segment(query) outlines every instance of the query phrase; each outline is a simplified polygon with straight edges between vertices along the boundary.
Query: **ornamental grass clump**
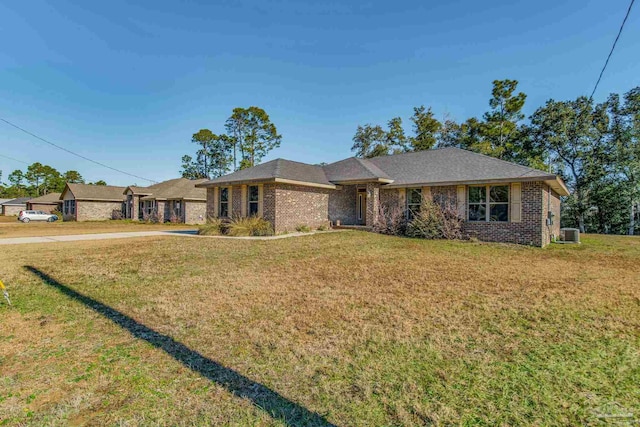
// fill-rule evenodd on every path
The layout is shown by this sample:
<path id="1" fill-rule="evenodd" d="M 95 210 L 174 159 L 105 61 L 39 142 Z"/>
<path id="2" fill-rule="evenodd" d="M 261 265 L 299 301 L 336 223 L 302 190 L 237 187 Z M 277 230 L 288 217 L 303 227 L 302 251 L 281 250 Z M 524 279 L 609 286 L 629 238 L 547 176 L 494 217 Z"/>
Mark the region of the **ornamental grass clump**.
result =
<path id="1" fill-rule="evenodd" d="M 222 235 L 224 230 L 225 226 L 222 220 L 217 218 L 208 219 L 206 224 L 202 225 L 198 228 L 198 235 Z"/>
<path id="2" fill-rule="evenodd" d="M 259 217 L 253 216 L 251 217 L 235 218 L 226 224 L 226 230 L 225 234 L 236 237 L 249 236 L 271 236 L 275 234 L 271 223 Z"/>

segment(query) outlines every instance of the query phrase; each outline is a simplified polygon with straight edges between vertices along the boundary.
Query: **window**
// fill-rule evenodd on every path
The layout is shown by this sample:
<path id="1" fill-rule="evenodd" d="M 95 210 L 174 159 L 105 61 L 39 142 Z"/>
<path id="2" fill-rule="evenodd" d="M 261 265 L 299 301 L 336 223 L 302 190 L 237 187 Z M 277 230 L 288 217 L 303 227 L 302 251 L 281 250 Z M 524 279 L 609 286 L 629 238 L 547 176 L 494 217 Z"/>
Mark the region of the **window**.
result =
<path id="1" fill-rule="evenodd" d="M 468 221 L 474 221 L 507 222 L 509 219 L 509 185 L 490 186 L 472 186 L 468 188 Z"/>
<path id="2" fill-rule="evenodd" d="M 489 221 L 506 222 L 509 220 L 509 186 L 504 185 L 502 186 L 491 186 L 489 193 L 489 204 L 490 208 L 489 213 Z"/>
<path id="3" fill-rule="evenodd" d="M 177 200 L 175 201 L 174 202 L 174 212 L 175 216 L 179 217 L 179 219 L 182 215 L 181 208 L 181 201 Z"/>
<path id="4" fill-rule="evenodd" d="M 469 204 L 468 215 L 469 221 L 486 221 L 486 187 L 469 187 L 468 196 Z"/>
<path id="5" fill-rule="evenodd" d="M 420 211 L 420 207 L 422 202 L 422 196 L 420 188 L 415 188 L 411 189 L 407 189 L 407 215 L 408 219 L 411 219 Z"/>
<path id="6" fill-rule="evenodd" d="M 75 200 L 64 200 L 63 209 L 63 214 L 66 215 L 75 215 L 75 209 L 76 207 Z"/>
<path id="7" fill-rule="evenodd" d="M 259 186 L 248 186 L 248 216 L 257 216 L 259 211 Z"/>
<path id="8" fill-rule="evenodd" d="M 229 187 L 221 187 L 219 193 L 219 217 L 225 218 L 229 216 Z"/>

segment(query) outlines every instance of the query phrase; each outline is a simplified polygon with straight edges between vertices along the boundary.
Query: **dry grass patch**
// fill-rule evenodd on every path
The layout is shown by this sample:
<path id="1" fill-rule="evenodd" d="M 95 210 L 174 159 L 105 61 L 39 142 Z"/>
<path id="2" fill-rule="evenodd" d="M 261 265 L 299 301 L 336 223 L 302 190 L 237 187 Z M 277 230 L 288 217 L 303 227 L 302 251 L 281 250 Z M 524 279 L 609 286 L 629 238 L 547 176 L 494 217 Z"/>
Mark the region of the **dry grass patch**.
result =
<path id="1" fill-rule="evenodd" d="M 12 222 L 0 222 L 0 239 L 4 238 L 65 235 L 136 231 L 171 230 L 189 229 L 193 229 L 194 226 L 167 223 L 163 224 L 153 224 L 135 221 L 123 220 L 96 221 L 82 222 L 71 222 L 57 221 L 52 223 L 46 222 L 30 222 L 26 224 L 18 221 L 14 217 Z"/>
<path id="2" fill-rule="evenodd" d="M 595 421 L 592 409 L 613 400 L 636 414 L 640 414 L 640 283 L 639 274 L 640 238 L 585 236 L 583 246 L 554 246 L 543 250 L 507 245 L 412 240 L 351 231 L 273 241 L 161 238 L 59 244 L 54 252 L 47 246 L 31 246 L 28 253 L 18 248 L 7 248 L 3 272 L 16 307 L 0 307 L 4 327 L 0 331 L 0 417 L 6 424 L 247 425 L 288 425 L 286 421 L 254 406 L 251 398 L 239 398 L 224 381 L 211 381 L 143 339 L 139 339 L 80 302 L 47 285 L 22 267 L 29 264 L 75 291 L 92 298 L 173 339 L 289 400 L 294 407 L 281 409 L 299 423 L 323 425 L 317 418 L 294 418 L 296 405 L 336 425 L 576 425 Z"/>

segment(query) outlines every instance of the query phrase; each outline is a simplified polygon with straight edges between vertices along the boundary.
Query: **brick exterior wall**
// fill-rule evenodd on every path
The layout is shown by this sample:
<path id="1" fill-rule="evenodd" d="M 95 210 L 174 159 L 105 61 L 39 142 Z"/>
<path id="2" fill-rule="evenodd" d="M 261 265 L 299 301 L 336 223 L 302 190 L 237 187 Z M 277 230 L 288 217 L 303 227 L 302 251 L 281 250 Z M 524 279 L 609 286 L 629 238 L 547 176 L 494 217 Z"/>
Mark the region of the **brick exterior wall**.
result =
<path id="1" fill-rule="evenodd" d="M 122 206 L 122 202 L 83 201 L 85 200 L 77 201 L 76 199 L 76 221 L 83 221 L 107 220 L 112 218 L 112 214 L 113 210 L 121 210 Z"/>
<path id="2" fill-rule="evenodd" d="M 183 201 L 183 221 L 188 224 L 201 224 L 205 222 L 207 217 L 207 202 L 187 201 Z"/>
<path id="3" fill-rule="evenodd" d="M 522 205 L 520 222 L 472 222 L 466 221 L 466 186 L 465 190 L 465 205 L 462 210 L 465 217 L 463 228 L 464 233 L 479 240 L 540 246 L 544 246 L 550 242 L 551 234 L 559 235 L 560 201 L 559 195 L 552 190 L 551 207 L 556 219 L 550 230 L 546 225 L 548 193 L 549 188 L 544 182 L 522 182 L 521 195 Z M 434 186 L 429 188 L 432 199 L 443 206 L 448 205 L 452 207 L 457 207 L 457 186 Z M 396 203 L 401 205 L 404 210 L 404 201 L 401 195 L 403 190 L 397 189 L 390 189 L 386 190 L 383 188 L 380 193 L 381 203 L 385 206 L 392 206 Z"/>
<path id="4" fill-rule="evenodd" d="M 367 196 L 366 201 L 366 218 L 365 225 L 371 227 L 376 223 L 378 216 L 379 212 L 380 200 L 380 183 L 366 183 L 366 192 Z"/>
<path id="5" fill-rule="evenodd" d="M 275 220 L 274 229 L 277 234 L 284 232 L 288 232 L 295 231 L 296 227 L 300 225 L 306 225 L 312 228 L 328 225 L 328 217 L 329 193 L 335 190 L 285 184 L 277 184 L 275 187 Z"/>
<path id="6" fill-rule="evenodd" d="M 236 217 L 240 217 L 242 213 L 242 190 L 241 186 L 234 186 L 230 189 L 232 189 L 232 200 L 231 213 L 231 217 L 235 218 Z"/>
<path id="7" fill-rule="evenodd" d="M 538 246 L 543 246 L 549 242 L 543 240 L 543 214 L 547 211 L 543 209 L 543 187 L 547 186 L 542 182 L 523 182 L 521 193 L 522 204 L 521 213 L 521 222 L 465 222 L 464 227 L 464 232 L 483 241 L 488 241 L 529 245 Z"/>
<path id="8" fill-rule="evenodd" d="M 61 205 L 59 204 L 55 204 L 45 203 L 41 204 L 35 203 L 27 203 L 27 210 L 38 210 L 50 213 L 55 210 L 60 209 L 61 209 Z"/>
<path id="9" fill-rule="evenodd" d="M 341 186 L 329 193 L 328 212 L 329 220 L 334 224 L 339 220 L 341 224 L 352 225 L 357 223 L 356 216 L 356 209 L 357 185 L 344 185 L 346 186 Z"/>
<path id="10" fill-rule="evenodd" d="M 383 207 L 387 208 L 391 208 L 393 206 L 400 205 L 404 205 L 404 203 L 401 199 L 401 189 L 385 189 L 383 186 L 380 191 L 380 203 Z"/>
<path id="11" fill-rule="evenodd" d="M 2 206 L 2 214 L 6 216 L 18 216 L 20 211 L 25 210 L 26 210 L 26 205 L 14 206 L 9 205 L 7 206 Z"/>
<path id="12" fill-rule="evenodd" d="M 430 188 L 432 199 L 442 207 L 450 207 L 457 208 L 457 186 L 435 186 Z"/>
<path id="13" fill-rule="evenodd" d="M 543 226 L 542 230 L 543 234 L 543 244 L 549 244 L 554 238 L 558 238 L 560 234 L 560 225 L 561 203 L 559 195 L 553 190 L 549 186 L 545 185 L 543 189 L 543 196 L 542 200 L 543 212 Z M 549 226 L 546 222 L 547 218 L 547 212 L 550 211 L 554 214 L 553 224 Z"/>
<path id="14" fill-rule="evenodd" d="M 263 213 L 262 217 L 273 225 L 275 231 L 276 213 L 276 184 L 265 184 L 263 187 Z"/>
<path id="15" fill-rule="evenodd" d="M 276 233 L 292 231 L 299 225 L 307 225 L 313 228 L 340 220 L 342 224 L 356 224 L 356 207 L 357 185 L 343 186 L 335 190 L 283 184 L 263 184 L 262 205 L 263 218 L 272 223 Z M 560 201 L 557 193 L 552 191 L 551 207 L 555 215 L 555 221 L 551 229 L 546 226 L 546 221 L 549 186 L 542 182 L 521 182 L 521 222 L 464 222 L 463 233 L 480 240 L 541 246 L 548 244 L 552 234 L 559 235 Z M 404 207 L 406 189 L 386 189 L 377 183 L 368 183 L 367 188 L 367 225 L 370 225 L 379 211 L 379 205 Z M 422 191 L 429 192 L 434 201 L 453 207 L 457 207 L 457 186 L 434 186 Z M 233 213 L 239 215 L 241 211 L 241 188 L 237 186 L 232 188 L 233 196 Z M 213 189 L 207 189 L 207 203 L 203 205 L 208 215 L 216 216 Z M 466 186 L 465 189 L 465 201 L 461 211 L 466 220 Z"/>
<path id="16" fill-rule="evenodd" d="M 215 194 L 214 188 L 213 187 L 211 188 L 206 188 L 207 192 L 206 211 L 206 218 L 208 219 L 212 219 L 217 217 L 217 212 L 214 210 L 216 209 Z"/>

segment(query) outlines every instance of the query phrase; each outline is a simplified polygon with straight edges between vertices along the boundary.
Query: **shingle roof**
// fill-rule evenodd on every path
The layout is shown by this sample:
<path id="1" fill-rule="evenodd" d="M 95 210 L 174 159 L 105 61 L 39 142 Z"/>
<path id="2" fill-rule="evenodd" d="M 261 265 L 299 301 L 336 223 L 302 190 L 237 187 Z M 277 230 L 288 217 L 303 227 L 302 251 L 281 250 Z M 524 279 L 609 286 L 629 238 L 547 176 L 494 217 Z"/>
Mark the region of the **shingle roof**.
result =
<path id="1" fill-rule="evenodd" d="M 56 204 L 60 201 L 61 193 L 50 193 L 45 195 L 28 200 L 29 203 L 38 204 Z"/>
<path id="2" fill-rule="evenodd" d="M 123 194 L 125 187 L 113 186 L 107 186 L 83 184 L 71 183 L 67 183 L 65 190 L 68 188 L 71 192 L 76 200 L 87 200 L 110 201 L 121 201 L 125 199 Z"/>
<path id="3" fill-rule="evenodd" d="M 347 159 L 323 166 L 326 175 L 329 181 L 335 183 L 378 180 L 384 182 L 389 182 L 393 181 L 390 176 L 368 160 L 352 157 Z"/>
<path id="4" fill-rule="evenodd" d="M 196 188 L 195 184 L 199 184 L 209 181 L 206 179 L 190 180 L 186 178 L 178 178 L 159 183 L 145 188 L 135 187 L 142 194 L 149 194 L 146 196 L 141 198 L 141 200 L 183 199 L 192 200 L 206 200 L 206 189 L 202 188 Z"/>
<path id="5" fill-rule="evenodd" d="M 486 182 L 504 180 L 537 180 L 548 181 L 557 179 L 556 175 L 473 152 L 456 148 L 442 148 L 423 151 L 376 157 L 368 160 L 394 179 L 391 187 L 403 187 L 420 184 L 439 185 L 459 183 Z"/>
<path id="6" fill-rule="evenodd" d="M 152 193 L 149 189 L 148 187 L 130 186 L 125 189 L 125 192 L 127 188 L 131 190 L 133 194 L 140 195 L 147 195 Z"/>
<path id="7" fill-rule="evenodd" d="M 271 161 L 249 168 L 234 172 L 230 174 L 205 182 L 200 186 L 204 187 L 255 182 L 273 182 L 294 181 L 314 186 L 320 186 L 332 188 L 335 187 L 327 178 L 323 167 L 317 165 L 313 165 L 281 159 L 276 159 Z"/>
<path id="8" fill-rule="evenodd" d="M 278 159 L 205 182 L 202 187 L 258 182 L 298 181 L 312 185 L 330 186 L 334 184 L 371 181 L 384 183 L 391 187 L 400 187 L 430 185 L 447 185 L 459 183 L 476 183 L 538 180 L 547 182 L 563 196 L 569 192 L 560 178 L 553 174 L 498 159 L 458 148 L 442 148 L 436 149 L 363 159 L 353 157 L 324 166 L 318 166 Z"/>
<path id="9" fill-rule="evenodd" d="M 25 205 L 27 201 L 31 200 L 31 197 L 24 197 L 20 198 L 12 199 L 1 204 L 3 205 L 16 206 Z"/>

